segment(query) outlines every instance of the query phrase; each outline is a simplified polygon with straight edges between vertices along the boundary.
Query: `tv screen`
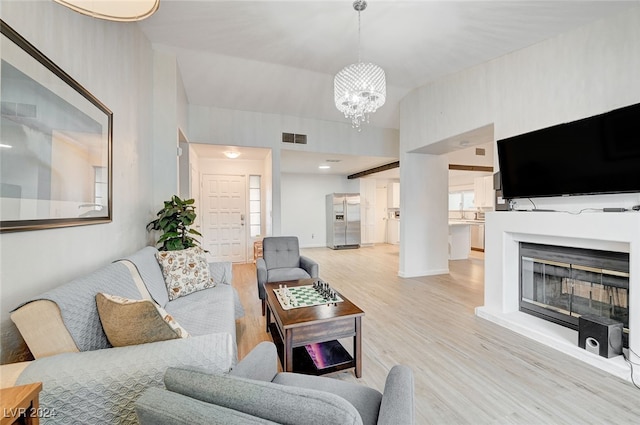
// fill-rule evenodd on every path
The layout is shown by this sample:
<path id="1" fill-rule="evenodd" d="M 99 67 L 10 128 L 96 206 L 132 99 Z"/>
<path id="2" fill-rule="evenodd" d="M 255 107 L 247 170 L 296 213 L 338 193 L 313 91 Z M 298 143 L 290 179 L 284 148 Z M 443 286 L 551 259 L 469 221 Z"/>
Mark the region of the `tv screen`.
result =
<path id="1" fill-rule="evenodd" d="M 540 197 L 610 193 L 640 192 L 640 103 L 592 117 L 543 129 L 497 141 L 498 156 L 502 183 L 503 197 L 508 199 L 515 198 Z"/>

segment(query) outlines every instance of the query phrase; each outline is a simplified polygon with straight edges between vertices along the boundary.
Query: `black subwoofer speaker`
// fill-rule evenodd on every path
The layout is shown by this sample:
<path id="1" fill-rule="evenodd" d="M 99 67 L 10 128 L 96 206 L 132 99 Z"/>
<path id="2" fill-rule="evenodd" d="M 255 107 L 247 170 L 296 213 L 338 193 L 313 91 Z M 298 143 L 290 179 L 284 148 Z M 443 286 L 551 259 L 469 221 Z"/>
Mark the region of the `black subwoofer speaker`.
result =
<path id="1" fill-rule="evenodd" d="M 606 358 L 610 358 L 622 354 L 623 323 L 604 317 L 589 314 L 579 317 L 579 346 L 588 351 Z"/>

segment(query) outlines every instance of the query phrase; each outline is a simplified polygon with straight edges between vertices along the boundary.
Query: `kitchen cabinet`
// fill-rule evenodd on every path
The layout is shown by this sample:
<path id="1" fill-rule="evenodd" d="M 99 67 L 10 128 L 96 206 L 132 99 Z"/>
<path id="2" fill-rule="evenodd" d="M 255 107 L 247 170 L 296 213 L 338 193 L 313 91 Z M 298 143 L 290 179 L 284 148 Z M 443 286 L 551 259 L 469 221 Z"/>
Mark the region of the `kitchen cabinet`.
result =
<path id="1" fill-rule="evenodd" d="M 471 224 L 470 227 L 471 249 L 479 251 L 484 251 L 484 224 Z"/>
<path id="2" fill-rule="evenodd" d="M 485 177 L 481 177 L 474 179 L 474 206 L 477 208 L 494 208 L 494 197 L 493 180 L 493 176 L 487 176 Z"/>
<path id="3" fill-rule="evenodd" d="M 459 260 L 468 258 L 470 250 L 470 227 L 469 223 L 457 222 L 449 222 L 449 246 L 448 248 L 450 260 Z"/>
<path id="4" fill-rule="evenodd" d="M 400 230 L 400 219 L 389 218 L 387 226 L 388 233 L 387 238 L 387 243 L 394 244 L 399 244 Z"/>
<path id="5" fill-rule="evenodd" d="M 396 182 L 388 184 L 388 208 L 400 208 L 400 183 Z"/>

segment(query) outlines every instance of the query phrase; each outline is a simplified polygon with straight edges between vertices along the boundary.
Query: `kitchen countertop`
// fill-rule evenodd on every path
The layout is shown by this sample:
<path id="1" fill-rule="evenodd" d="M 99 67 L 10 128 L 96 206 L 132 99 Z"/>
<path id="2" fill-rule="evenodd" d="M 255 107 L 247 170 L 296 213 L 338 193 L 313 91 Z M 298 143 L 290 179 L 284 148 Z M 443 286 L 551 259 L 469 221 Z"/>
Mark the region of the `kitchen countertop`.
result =
<path id="1" fill-rule="evenodd" d="M 449 221 L 449 226 L 453 226 L 457 227 L 464 226 L 470 226 L 471 224 L 472 223 L 457 221 Z"/>
<path id="2" fill-rule="evenodd" d="M 472 224 L 484 224 L 485 222 L 484 220 L 464 219 L 450 219 L 449 221 L 449 225 L 453 225 Z"/>

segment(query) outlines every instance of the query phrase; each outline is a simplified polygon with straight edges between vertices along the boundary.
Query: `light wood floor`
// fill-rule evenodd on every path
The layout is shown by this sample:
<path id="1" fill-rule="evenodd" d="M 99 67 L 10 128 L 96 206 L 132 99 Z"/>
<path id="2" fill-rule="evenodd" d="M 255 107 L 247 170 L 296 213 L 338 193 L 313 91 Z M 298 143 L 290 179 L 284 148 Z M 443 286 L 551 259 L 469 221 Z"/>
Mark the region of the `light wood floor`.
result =
<path id="1" fill-rule="evenodd" d="M 350 370 L 332 374 L 333 378 L 362 383 L 382 391 L 387 372 L 396 363 L 411 365 L 415 375 L 416 415 L 418 424 L 640 424 L 640 391 L 631 384 L 474 315 L 474 308 L 483 304 L 483 284 L 484 266 L 481 254 L 475 253 L 470 260 L 451 261 L 449 275 L 405 279 L 397 276 L 399 255 L 397 245 L 378 245 L 354 250 L 336 251 L 324 248 L 305 249 L 302 253 L 319 262 L 320 276 L 366 312 L 363 322 L 363 377 L 357 380 Z M 259 342 L 271 338 L 264 331 L 265 324 L 257 294 L 254 264 L 234 265 L 234 284 L 240 292 L 246 316 L 238 321 L 238 350 L 240 359 Z"/>

